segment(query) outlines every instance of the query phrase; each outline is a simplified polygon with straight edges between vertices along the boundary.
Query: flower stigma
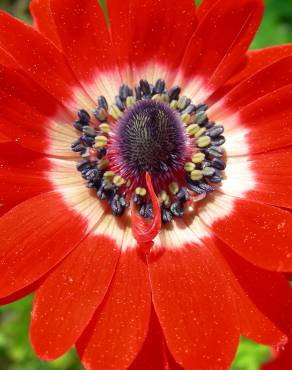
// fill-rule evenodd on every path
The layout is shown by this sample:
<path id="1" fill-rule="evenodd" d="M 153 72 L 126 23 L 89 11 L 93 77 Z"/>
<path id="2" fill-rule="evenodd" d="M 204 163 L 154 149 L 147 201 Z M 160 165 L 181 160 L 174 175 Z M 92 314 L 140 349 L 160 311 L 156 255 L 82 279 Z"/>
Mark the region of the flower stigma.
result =
<path id="1" fill-rule="evenodd" d="M 146 80 L 141 80 L 134 89 L 122 84 L 115 99 L 115 103 L 110 106 L 104 96 L 100 96 L 92 118 L 86 110 L 82 109 L 78 112 L 78 118 L 74 123 L 75 129 L 81 132 L 81 136 L 72 144 L 72 151 L 80 153 L 81 160 L 76 167 L 89 188 L 96 192 L 97 197 L 102 201 L 107 202 L 113 215 L 122 216 L 132 203 L 142 218 L 153 219 L 153 205 L 149 191 L 149 180 L 153 184 L 153 188 L 159 202 L 162 224 L 170 223 L 175 217 L 183 217 L 186 206 L 203 199 L 221 183 L 226 165 L 224 158 L 224 127 L 209 120 L 207 114 L 208 106 L 204 104 L 195 105 L 189 97 L 181 95 L 181 88 L 177 86 L 167 89 L 164 81 L 160 79 L 153 86 Z"/>

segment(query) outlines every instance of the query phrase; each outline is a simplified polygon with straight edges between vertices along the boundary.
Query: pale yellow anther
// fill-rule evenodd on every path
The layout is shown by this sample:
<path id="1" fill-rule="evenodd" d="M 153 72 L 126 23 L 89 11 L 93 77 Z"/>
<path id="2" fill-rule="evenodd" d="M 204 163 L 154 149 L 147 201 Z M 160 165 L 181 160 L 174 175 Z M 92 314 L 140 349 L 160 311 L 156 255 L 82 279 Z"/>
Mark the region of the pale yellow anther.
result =
<path id="1" fill-rule="evenodd" d="M 162 102 L 167 103 L 169 103 L 169 96 L 166 94 L 161 94 L 162 96 Z"/>
<path id="2" fill-rule="evenodd" d="M 169 184 L 169 189 L 171 193 L 175 195 L 179 190 L 179 187 L 177 183 L 175 182 L 173 182 Z"/>
<path id="3" fill-rule="evenodd" d="M 174 109 L 177 109 L 178 103 L 178 101 L 176 100 L 172 100 L 170 104 L 170 107 Z"/>
<path id="4" fill-rule="evenodd" d="M 205 154 L 203 153 L 198 152 L 198 153 L 193 154 L 192 157 L 192 162 L 196 164 L 201 163 L 205 158 Z"/>
<path id="5" fill-rule="evenodd" d="M 181 115 L 181 119 L 183 123 L 188 124 L 190 123 L 191 118 L 190 114 L 186 113 L 185 113 Z"/>
<path id="6" fill-rule="evenodd" d="M 202 127 L 204 128 L 202 128 L 198 131 L 196 132 L 195 137 L 198 138 L 203 135 L 206 131 L 206 128 Z"/>
<path id="7" fill-rule="evenodd" d="M 181 96 L 178 101 L 177 107 L 181 110 L 184 109 L 187 103 L 188 99 L 186 96 Z"/>
<path id="8" fill-rule="evenodd" d="M 118 188 L 119 187 L 125 184 L 126 181 L 121 177 L 122 176 L 117 175 L 115 176 L 114 176 L 113 180 L 114 186 L 115 184 Z"/>
<path id="9" fill-rule="evenodd" d="M 166 191 L 162 191 L 158 194 L 158 198 L 161 204 L 163 204 L 167 206 L 170 204 L 170 198 Z"/>
<path id="10" fill-rule="evenodd" d="M 108 134 L 110 131 L 110 125 L 106 123 L 103 123 L 99 125 L 100 130 L 104 133 Z"/>
<path id="11" fill-rule="evenodd" d="M 137 187 L 135 190 L 135 192 L 136 194 L 141 196 L 143 197 L 147 194 L 147 190 L 145 188 L 141 187 Z"/>
<path id="12" fill-rule="evenodd" d="M 195 124 L 193 124 L 189 125 L 186 129 L 186 132 L 191 136 L 195 135 L 197 131 L 198 132 L 200 129 L 200 127 L 199 126 Z"/>
<path id="13" fill-rule="evenodd" d="M 195 164 L 191 162 L 186 162 L 184 165 L 184 170 L 187 172 L 192 172 L 195 168 Z"/>
<path id="14" fill-rule="evenodd" d="M 201 148 L 207 147 L 211 142 L 211 138 L 208 136 L 203 136 L 199 138 L 197 142 L 197 146 Z"/>
<path id="15" fill-rule="evenodd" d="M 206 113 L 204 112 L 200 112 L 196 114 L 196 123 L 199 124 L 203 122 L 207 117 Z"/>
<path id="16" fill-rule="evenodd" d="M 104 158 L 102 159 L 101 159 L 97 165 L 97 168 L 101 170 L 103 170 L 107 168 L 109 164 L 109 160 Z"/>
<path id="17" fill-rule="evenodd" d="M 122 112 L 118 107 L 118 106 L 114 104 L 110 106 L 109 113 L 113 118 L 117 120 L 118 119 L 122 117 Z"/>
<path id="18" fill-rule="evenodd" d="M 161 203 L 165 201 L 166 199 L 167 201 L 168 196 L 166 192 L 167 191 L 161 191 L 158 195 L 158 199 L 159 199 Z"/>
<path id="19" fill-rule="evenodd" d="M 116 174 L 112 171 L 106 171 L 103 176 L 104 179 L 108 181 L 111 181 L 115 175 Z"/>
<path id="20" fill-rule="evenodd" d="M 203 174 L 202 171 L 198 170 L 193 170 L 190 175 L 191 179 L 194 181 L 198 181 L 202 179 L 203 178 Z"/>
<path id="21" fill-rule="evenodd" d="M 157 94 L 153 95 L 152 99 L 158 101 L 162 101 L 162 94 Z"/>
<path id="22" fill-rule="evenodd" d="M 96 136 L 95 139 L 95 143 L 94 147 L 97 148 L 104 148 L 102 147 L 106 146 L 108 140 L 106 136 L 100 135 L 102 136 Z"/>
<path id="23" fill-rule="evenodd" d="M 133 96 L 128 96 L 126 100 L 126 104 L 127 108 L 129 108 L 133 106 L 136 102 L 136 98 Z"/>

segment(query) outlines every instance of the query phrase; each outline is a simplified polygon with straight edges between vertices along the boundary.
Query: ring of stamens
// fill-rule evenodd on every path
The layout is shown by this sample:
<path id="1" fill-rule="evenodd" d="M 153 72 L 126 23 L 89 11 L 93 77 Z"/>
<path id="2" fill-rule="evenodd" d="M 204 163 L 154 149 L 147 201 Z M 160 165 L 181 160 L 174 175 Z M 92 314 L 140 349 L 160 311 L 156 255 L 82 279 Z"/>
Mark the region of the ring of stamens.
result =
<path id="1" fill-rule="evenodd" d="M 163 80 L 159 79 L 153 86 L 144 79 L 133 90 L 125 84 L 121 86 L 113 104 L 109 106 L 104 96 L 98 97 L 98 103 L 92 118 L 86 110 L 82 109 L 78 112 L 78 118 L 73 125 L 82 134 L 72 145 L 72 150 L 80 154 L 81 160 L 76 167 L 86 181 L 89 188 L 93 189 L 100 200 L 108 203 L 114 215 L 121 216 L 133 201 L 142 217 L 149 218 L 153 216 L 152 204 L 145 183 L 145 174 L 147 170 L 153 178 L 154 188 L 160 202 L 161 214 L 163 223 L 168 223 L 175 217 L 183 217 L 186 203 L 201 200 L 221 182 L 225 166 L 223 145 L 225 141 L 223 126 L 209 120 L 206 112 L 209 107 L 205 104 L 195 105 L 187 96 L 181 96 L 181 88 L 177 86 L 167 89 Z"/>

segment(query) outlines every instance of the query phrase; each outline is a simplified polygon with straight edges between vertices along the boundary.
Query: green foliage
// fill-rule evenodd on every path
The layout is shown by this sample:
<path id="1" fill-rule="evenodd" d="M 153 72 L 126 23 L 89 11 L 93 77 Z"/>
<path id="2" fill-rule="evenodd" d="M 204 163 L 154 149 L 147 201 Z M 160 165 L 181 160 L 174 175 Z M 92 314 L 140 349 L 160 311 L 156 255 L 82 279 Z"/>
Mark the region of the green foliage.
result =
<path id="1" fill-rule="evenodd" d="M 31 348 L 28 335 L 29 329 L 29 322 L 32 298 L 31 296 L 6 306 L 0 307 L 0 369 L 3 370 L 82 370 L 83 368 L 79 365 L 79 361 L 74 351 L 72 351 L 56 361 L 49 363 L 42 362 L 37 359 Z"/>
<path id="2" fill-rule="evenodd" d="M 60 359 L 49 364 L 39 361 L 34 354 L 29 344 L 28 333 L 29 320 L 31 305 L 31 296 L 14 303 L 0 308 L 0 370 L 81 370 L 76 354 L 72 351 Z M 291 0 L 266 0 L 266 8 L 264 20 L 255 40 L 251 47 L 255 48 L 259 48 L 283 43 L 292 42 L 292 19 Z M 243 338 L 239 347 L 237 355 L 231 370 L 258 370 L 261 364 L 265 362 L 269 357 L 269 348 L 256 344 Z M 28 22 L 31 22 L 28 7 L 29 0 L 0 0 L 0 9 L 3 9 Z M 104 0 L 99 1 L 104 5 Z"/>

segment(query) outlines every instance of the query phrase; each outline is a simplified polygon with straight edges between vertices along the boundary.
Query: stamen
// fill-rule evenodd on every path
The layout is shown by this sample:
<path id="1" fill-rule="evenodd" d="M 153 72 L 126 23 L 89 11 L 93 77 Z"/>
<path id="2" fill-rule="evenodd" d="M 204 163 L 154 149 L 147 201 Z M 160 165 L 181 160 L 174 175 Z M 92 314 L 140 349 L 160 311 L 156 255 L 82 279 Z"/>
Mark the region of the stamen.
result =
<path id="1" fill-rule="evenodd" d="M 139 244 L 143 244 L 147 243 L 152 242 L 160 230 L 161 228 L 161 218 L 160 207 L 158 199 L 153 188 L 151 177 L 147 171 L 146 176 L 146 182 L 152 203 L 153 209 L 153 214 L 154 216 L 150 223 L 145 220 L 145 219 L 140 217 L 133 209 L 132 212 L 132 229 L 133 235 Z"/>
<path id="2" fill-rule="evenodd" d="M 179 86 L 172 87 L 168 90 L 164 80 L 159 79 L 152 85 L 146 80 L 140 80 L 139 84 L 132 89 L 127 85 L 122 85 L 110 106 L 104 95 L 97 98 L 97 106 L 93 113 L 96 122 L 92 122 L 90 115 L 86 110 L 81 109 L 73 125 L 81 136 L 71 144 L 72 152 L 80 154 L 81 160 L 76 167 L 90 190 L 96 192 L 97 198 L 108 203 L 113 215 L 122 216 L 132 200 L 132 209 L 137 209 L 132 214 L 133 228 L 137 241 L 150 243 L 159 231 L 161 224 L 170 222 L 176 217 L 183 217 L 186 202 L 198 202 L 220 185 L 226 165 L 222 146 L 225 142 L 224 127 L 208 120 L 208 107 L 205 103 L 196 105 L 186 96 L 180 96 L 181 90 Z"/>

